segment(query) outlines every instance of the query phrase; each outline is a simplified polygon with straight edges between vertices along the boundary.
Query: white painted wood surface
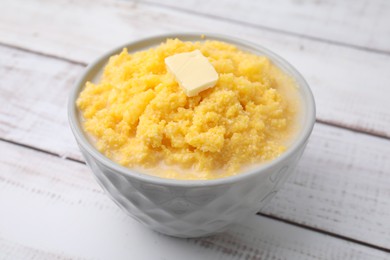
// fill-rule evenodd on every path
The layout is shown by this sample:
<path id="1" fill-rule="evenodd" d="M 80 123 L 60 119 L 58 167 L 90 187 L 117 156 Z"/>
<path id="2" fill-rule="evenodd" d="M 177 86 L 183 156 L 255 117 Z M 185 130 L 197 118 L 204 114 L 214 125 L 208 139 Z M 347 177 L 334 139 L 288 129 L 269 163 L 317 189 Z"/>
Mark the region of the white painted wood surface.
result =
<path id="1" fill-rule="evenodd" d="M 237 224 L 228 231 L 216 236 L 200 239 L 177 239 L 158 234 L 142 226 L 122 212 L 103 192 L 94 180 L 85 165 L 2 142 L 0 146 L 0 150 L 7 150 L 0 163 L 0 206 L 2 214 L 0 224 L 0 259 L 52 259 L 56 257 L 60 259 L 78 258 L 83 259 L 215 259 L 383 259 L 389 257 L 387 253 L 262 217 L 254 215 L 244 223 Z"/>
<path id="2" fill-rule="evenodd" d="M 385 173 L 390 171 L 390 165 L 385 155 L 390 153 L 390 141 L 329 126 L 317 124 L 306 152 L 296 172 L 285 187 L 264 211 L 267 214 L 310 226 L 366 242 L 373 242 L 384 247 L 390 243 L 390 222 L 383 226 L 390 217 L 390 203 L 388 190 L 390 179 Z M 74 80 L 84 68 L 79 65 L 75 65 L 62 61 L 0 46 L 0 55 L 6 59 L 0 66 L 0 78 L 9 83 L 2 86 L 3 93 L 0 97 L 0 123 L 0 138 L 26 145 L 50 152 L 64 158 L 83 160 L 68 126 L 66 104 L 67 96 L 62 93 L 68 93 Z"/>
<path id="3" fill-rule="evenodd" d="M 343 45 L 348 45 L 353 48 L 359 48 L 369 51 L 390 53 L 390 3 L 385 0 L 347 0 L 341 1 L 323 0 L 319 1 L 305 0 L 280 0 L 266 1 L 250 0 L 243 3 L 233 0 L 207 1 L 201 4 L 196 0 L 184 0 L 180 1 L 172 0 L 159 1 L 155 0 L 141 0 L 141 2 L 152 5 L 184 11 L 195 12 L 212 18 L 241 23 L 247 26 L 256 27 L 284 34 L 291 34 L 301 37 Z"/>
<path id="4" fill-rule="evenodd" d="M 5 0 L 0 2 L 0 259 L 108 259 L 157 259 L 248 259 L 390 259 L 390 102 L 390 80 L 389 27 L 382 24 L 390 18 L 389 8 L 385 1 L 356 1 L 351 11 L 345 1 L 287 1 L 282 6 L 279 2 L 259 3 L 250 0 L 237 2 L 232 14 L 232 1 L 226 0 L 224 6 L 211 15 L 207 11 L 220 3 L 211 1 L 202 2 L 194 13 L 194 1 L 172 2 L 89 0 L 75 2 L 62 0 L 56 1 L 37 0 L 28 2 Z M 144 229 L 119 211 L 92 180 L 88 169 L 84 165 L 64 158 L 82 160 L 68 127 L 66 116 L 66 99 L 70 88 L 86 64 L 110 48 L 134 39 L 157 33 L 188 30 L 193 31 L 211 31 L 234 35 L 267 46 L 285 57 L 301 71 L 311 84 L 317 102 L 319 120 L 327 124 L 317 124 L 307 149 L 296 172 L 262 214 L 234 227 L 228 234 L 200 240 L 180 240 L 167 238 Z M 247 10 L 255 10 L 266 15 L 258 17 Z"/>

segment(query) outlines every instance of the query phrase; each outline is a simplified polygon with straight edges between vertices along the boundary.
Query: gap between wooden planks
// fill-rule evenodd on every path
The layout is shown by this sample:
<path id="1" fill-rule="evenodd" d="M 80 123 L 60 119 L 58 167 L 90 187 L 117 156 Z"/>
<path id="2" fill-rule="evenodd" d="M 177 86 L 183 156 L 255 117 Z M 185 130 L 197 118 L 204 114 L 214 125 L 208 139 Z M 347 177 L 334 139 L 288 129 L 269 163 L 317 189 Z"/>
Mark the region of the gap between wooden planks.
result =
<path id="1" fill-rule="evenodd" d="M 107 197 L 93 179 L 86 166 L 46 154 L 30 150 L 0 141 L 0 151 L 8 151 L 1 154 L 0 167 L 0 207 L 2 211 L 0 226 L 0 259 L 26 258 L 91 259 L 147 259 L 165 258 L 170 259 L 261 259 L 265 258 L 292 259 L 385 259 L 390 255 L 384 252 L 259 216 L 253 216 L 243 223 L 234 226 L 224 234 L 200 239 L 176 239 L 155 233 L 142 226 L 130 218 L 111 201 Z"/>
<path id="2" fill-rule="evenodd" d="M 388 69 L 390 65 L 390 56 L 367 52 L 322 42 L 250 27 L 168 9 L 132 2 L 102 0 L 94 1 L 88 0 L 74 4 L 64 0 L 49 2 L 41 0 L 27 3 L 7 0 L 3 2 L 0 11 L 1 23 L 4 30 L 0 30 L 0 41 L 6 44 L 73 61 L 77 63 L 88 63 L 99 55 L 113 47 L 135 39 L 157 33 L 192 30 L 205 32 L 216 31 L 250 40 L 268 47 L 280 54 L 297 67 L 307 79 L 313 90 L 317 103 L 317 114 L 319 119 L 324 122 L 373 134 L 379 136 L 390 137 L 390 121 L 389 116 L 390 104 L 387 99 L 390 94 L 387 84 L 390 80 Z M 51 19 L 54 12 L 57 19 Z M 30 22 L 32 16 L 34 23 Z M 41 8 L 43 3 L 46 8 Z"/>
<path id="3" fill-rule="evenodd" d="M 305 154 L 297 170 L 293 176 L 263 213 L 303 225 L 347 237 L 386 249 L 390 242 L 390 224 L 386 221 L 390 218 L 389 191 L 390 181 L 388 177 L 390 167 L 387 156 L 390 152 L 390 141 L 329 126 L 317 124 Z M 82 66 L 8 48 L 0 48 L 1 56 L 5 57 L 3 65 L 0 63 L 1 90 L 0 101 L 0 138 L 62 157 L 79 161 L 83 160 L 75 144 L 67 123 L 66 110 L 66 99 L 73 82 L 83 70 Z"/>

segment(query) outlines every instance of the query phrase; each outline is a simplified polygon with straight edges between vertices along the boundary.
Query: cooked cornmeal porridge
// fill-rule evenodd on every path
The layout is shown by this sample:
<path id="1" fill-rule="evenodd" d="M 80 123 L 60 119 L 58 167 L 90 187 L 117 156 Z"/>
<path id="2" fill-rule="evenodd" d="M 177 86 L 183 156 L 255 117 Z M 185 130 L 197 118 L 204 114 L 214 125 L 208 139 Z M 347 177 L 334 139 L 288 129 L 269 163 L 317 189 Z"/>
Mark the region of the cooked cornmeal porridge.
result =
<path id="1" fill-rule="evenodd" d="M 77 100 L 77 105 L 82 113 L 84 129 L 89 135 L 98 149 L 109 158 L 125 166 L 145 173 L 167 178 L 201 180 L 214 179 L 238 174 L 252 165 L 258 165 L 280 156 L 288 147 L 297 131 L 300 100 L 295 82 L 282 71 L 272 64 L 268 58 L 241 51 L 233 45 L 218 41 L 184 42 L 177 39 L 170 39 L 155 48 L 130 54 L 125 48 L 120 54 L 112 56 L 105 68 L 99 84 L 88 82 Z M 215 85 L 189 98 L 174 76 L 166 67 L 165 58 L 179 53 L 190 52 L 199 50 L 213 66 L 218 75 Z"/>

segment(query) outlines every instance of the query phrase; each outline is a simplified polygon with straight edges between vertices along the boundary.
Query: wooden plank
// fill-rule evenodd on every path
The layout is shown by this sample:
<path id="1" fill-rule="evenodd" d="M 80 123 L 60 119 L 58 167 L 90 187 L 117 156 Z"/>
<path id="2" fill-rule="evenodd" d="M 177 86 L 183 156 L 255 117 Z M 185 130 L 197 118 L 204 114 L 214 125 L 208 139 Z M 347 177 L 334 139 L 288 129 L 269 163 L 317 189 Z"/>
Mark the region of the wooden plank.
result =
<path id="1" fill-rule="evenodd" d="M 69 157 L 81 160 L 81 156 L 77 148 L 69 127 L 67 120 L 67 111 L 66 102 L 68 94 L 75 80 L 85 67 L 57 60 L 23 52 L 0 46 L 0 78 L 2 79 L 0 83 L 0 137 L 53 152 L 63 157 Z"/>
<path id="2" fill-rule="evenodd" d="M 264 212 L 268 214 L 367 242 L 371 242 L 383 247 L 390 247 L 390 207 L 389 182 L 390 166 L 388 162 L 390 151 L 390 141 L 318 124 L 315 128 L 306 152 L 294 176 Z M 6 48 L 0 48 L 0 54 L 4 62 L 0 67 L 1 86 L 0 103 L 0 138 L 41 149 L 65 157 L 82 160 L 67 124 L 66 109 L 67 94 L 74 78 L 83 70 L 81 66 L 73 65 L 60 61 Z M 6 69 L 10 64 L 13 69 Z"/>
<path id="3" fill-rule="evenodd" d="M 93 259 L 242 259 L 377 259 L 387 259 L 390 254 L 273 220 L 257 216 L 250 217 L 245 223 L 237 224 L 224 234 L 201 239 L 176 239 L 155 233 L 138 224 L 119 209 L 102 191 L 95 182 L 86 166 L 56 157 L 17 146 L 0 141 L 0 151 L 8 151 L 0 154 L 0 207 L 2 211 L 0 225 L 0 259 L 35 258 L 48 259 L 52 258 Z"/>
<path id="4" fill-rule="evenodd" d="M 223 19 L 234 23 L 234 22 L 286 34 L 291 34 L 312 39 L 327 41 L 337 44 L 346 45 L 372 51 L 376 51 L 390 54 L 390 3 L 385 0 L 375 0 L 371 1 L 363 0 L 355 0 L 340 1 L 328 0 L 322 1 L 300 0 L 287 0 L 267 1 L 247 0 L 244 2 L 238 2 L 234 0 L 212 1 L 207 1 L 201 2 L 194 0 L 179 1 L 175 0 L 158 1 L 154 0 L 142 0 L 140 1 L 149 4 L 202 15 L 216 19 Z"/>
<path id="5" fill-rule="evenodd" d="M 323 125 L 317 124 L 306 150 L 297 168 L 286 184 L 267 207 L 261 211 L 264 213 L 305 225 L 371 243 L 390 249 L 390 141 L 383 139 Z"/>
<path id="6" fill-rule="evenodd" d="M 387 100 L 390 95 L 390 88 L 386 85 L 390 80 L 390 55 L 382 55 L 292 36 L 279 34 L 265 30 L 194 15 L 190 15 L 182 12 L 130 2 L 102 0 L 96 1 L 86 0 L 76 5 L 64 0 L 56 1 L 38 0 L 31 2 L 4 0 L 0 9 L 0 42 L 81 62 L 89 62 L 116 45 L 145 36 L 163 32 L 197 30 L 205 32 L 216 31 L 255 42 L 268 47 L 283 56 L 298 68 L 307 79 L 312 88 L 317 101 L 318 117 L 321 121 L 356 129 L 381 136 L 390 137 L 390 123 L 389 116 L 390 104 Z M 51 19 L 54 12 L 57 19 Z M 33 15 L 34 23 L 29 22 Z"/>

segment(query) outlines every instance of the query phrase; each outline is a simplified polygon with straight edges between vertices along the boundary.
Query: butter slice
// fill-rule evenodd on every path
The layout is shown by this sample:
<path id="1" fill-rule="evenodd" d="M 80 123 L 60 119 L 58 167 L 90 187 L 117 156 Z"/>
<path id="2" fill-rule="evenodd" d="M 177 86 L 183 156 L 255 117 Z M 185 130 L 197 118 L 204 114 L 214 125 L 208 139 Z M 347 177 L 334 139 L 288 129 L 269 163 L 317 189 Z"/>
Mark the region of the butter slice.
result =
<path id="1" fill-rule="evenodd" d="M 203 54 L 199 50 L 195 50 L 195 51 L 177 54 L 169 57 L 165 58 L 165 62 L 169 72 L 173 74 L 177 81 L 188 97 L 196 96 L 200 92 L 212 87 L 214 87 L 218 79 L 218 74 L 213 66 Z"/>

